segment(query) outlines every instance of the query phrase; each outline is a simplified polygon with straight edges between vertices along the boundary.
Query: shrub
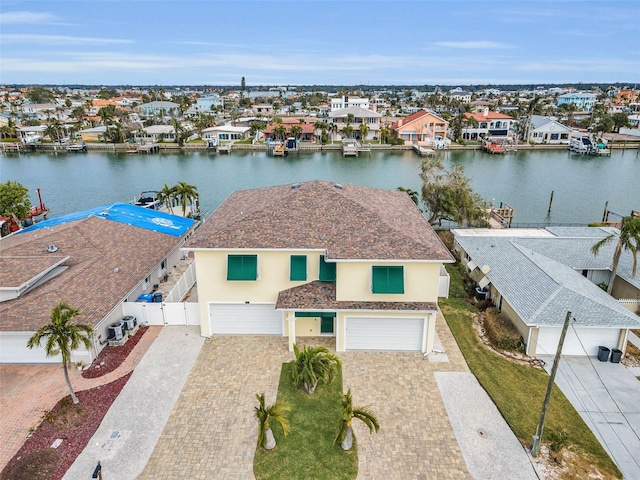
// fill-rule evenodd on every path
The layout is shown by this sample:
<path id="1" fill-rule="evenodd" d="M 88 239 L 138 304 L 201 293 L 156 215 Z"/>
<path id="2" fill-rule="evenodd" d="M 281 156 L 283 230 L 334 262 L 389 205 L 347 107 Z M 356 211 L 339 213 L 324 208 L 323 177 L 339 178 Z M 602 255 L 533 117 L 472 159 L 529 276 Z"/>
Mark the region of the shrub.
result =
<path id="1" fill-rule="evenodd" d="M 477 302 L 477 305 L 476 305 L 479 311 L 485 311 L 492 305 L 492 301 L 489 299 L 485 299 Z"/>
<path id="2" fill-rule="evenodd" d="M 498 349 L 512 351 L 522 351 L 523 342 L 520 334 L 513 325 L 510 320 L 499 313 L 496 308 L 490 307 L 485 311 L 483 325 L 487 336 L 491 345 Z"/>
<path id="3" fill-rule="evenodd" d="M 563 429 L 559 431 L 550 431 L 548 436 L 550 441 L 549 448 L 554 452 L 558 453 L 564 448 L 565 448 L 569 440 L 569 433 Z"/>

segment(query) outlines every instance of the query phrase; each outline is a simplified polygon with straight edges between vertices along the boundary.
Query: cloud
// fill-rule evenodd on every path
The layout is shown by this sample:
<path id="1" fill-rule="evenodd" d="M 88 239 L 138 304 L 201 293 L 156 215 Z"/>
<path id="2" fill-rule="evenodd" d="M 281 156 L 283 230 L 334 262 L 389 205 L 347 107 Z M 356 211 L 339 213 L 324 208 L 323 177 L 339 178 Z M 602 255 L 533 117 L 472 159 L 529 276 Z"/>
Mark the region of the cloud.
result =
<path id="1" fill-rule="evenodd" d="M 442 42 L 436 42 L 435 45 L 443 47 L 451 48 L 466 49 L 507 49 L 514 48 L 510 45 L 506 44 L 497 42 L 489 41 L 446 41 Z"/>
<path id="2" fill-rule="evenodd" d="M 25 34 L 5 34 L 0 37 L 0 43 L 4 44 L 13 43 L 35 43 L 48 46 L 55 45 L 91 45 L 118 44 L 128 44 L 135 43 L 131 40 L 89 37 L 79 37 L 59 35 Z"/>
<path id="3" fill-rule="evenodd" d="M 0 24 L 41 24 L 54 23 L 58 21 L 58 17 L 48 13 L 23 11 L 16 11 L 12 12 L 8 12 L 0 13 Z"/>

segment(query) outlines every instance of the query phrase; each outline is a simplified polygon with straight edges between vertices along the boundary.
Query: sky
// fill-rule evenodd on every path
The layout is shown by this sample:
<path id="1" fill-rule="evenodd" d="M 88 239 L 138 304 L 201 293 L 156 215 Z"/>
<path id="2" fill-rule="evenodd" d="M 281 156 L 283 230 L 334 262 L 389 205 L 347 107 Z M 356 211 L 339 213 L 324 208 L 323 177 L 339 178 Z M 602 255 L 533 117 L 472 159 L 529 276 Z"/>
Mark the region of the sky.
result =
<path id="1" fill-rule="evenodd" d="M 239 85 L 243 76 L 247 85 L 435 85 L 589 83 L 640 83 L 640 0 L 582 1 L 477 0 L 473 1 L 389 0 L 368 1 L 298 0 L 294 1 L 194 0 L 81 0 L 16 1 L 2 0 L 0 7 L 0 84 L 179 85 Z"/>

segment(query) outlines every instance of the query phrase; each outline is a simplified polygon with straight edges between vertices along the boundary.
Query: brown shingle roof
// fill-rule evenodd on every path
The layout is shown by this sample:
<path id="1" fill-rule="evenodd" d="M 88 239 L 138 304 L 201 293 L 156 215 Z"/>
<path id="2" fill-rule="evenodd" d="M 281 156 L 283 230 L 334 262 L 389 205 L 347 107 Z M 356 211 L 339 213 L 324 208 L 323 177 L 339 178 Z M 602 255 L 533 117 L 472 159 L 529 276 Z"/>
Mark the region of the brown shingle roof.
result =
<path id="1" fill-rule="evenodd" d="M 336 286 L 334 282 L 326 282 L 314 281 L 306 284 L 281 291 L 276 302 L 276 309 L 319 310 L 361 310 L 384 311 L 388 310 L 397 311 L 437 311 L 437 305 L 433 302 L 382 302 L 360 301 L 336 301 Z"/>
<path id="2" fill-rule="evenodd" d="M 51 308 L 62 299 L 84 314 L 77 320 L 94 326 L 104 317 L 182 240 L 176 237 L 96 217 L 89 218 L 61 225 L 5 237 L 0 242 L 0 266 L 17 265 L 15 258 L 21 258 L 20 264 L 28 267 L 24 274 L 8 273 L 17 280 L 50 267 L 53 260 L 46 252 L 50 243 L 59 247 L 55 254 L 57 261 L 62 257 L 70 256 L 62 265 L 68 267 L 64 272 L 16 299 L 0 303 L 0 331 L 34 331 L 48 322 Z"/>
<path id="3" fill-rule="evenodd" d="M 187 248 L 200 249 L 326 249 L 330 259 L 375 259 L 453 261 L 452 256 L 407 194 L 402 192 L 350 185 L 339 185 L 324 181 L 311 181 L 298 184 L 278 186 L 234 192 L 196 232 L 186 244 Z"/>

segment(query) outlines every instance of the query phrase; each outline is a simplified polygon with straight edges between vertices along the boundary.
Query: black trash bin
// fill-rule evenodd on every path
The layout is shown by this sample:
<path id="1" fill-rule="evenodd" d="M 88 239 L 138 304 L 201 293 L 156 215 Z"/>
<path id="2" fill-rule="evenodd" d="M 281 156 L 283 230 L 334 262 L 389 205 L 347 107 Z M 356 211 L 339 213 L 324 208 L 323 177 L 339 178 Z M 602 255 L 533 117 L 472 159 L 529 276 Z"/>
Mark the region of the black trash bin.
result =
<path id="1" fill-rule="evenodd" d="M 610 350 L 610 349 L 604 346 L 599 346 L 598 355 L 598 360 L 602 362 L 607 362 L 609 358 Z"/>
<path id="2" fill-rule="evenodd" d="M 618 349 L 612 349 L 611 352 L 611 360 L 610 358 L 611 363 L 620 363 L 621 358 L 622 354 L 622 351 Z"/>
<path id="3" fill-rule="evenodd" d="M 153 295 L 152 299 L 153 303 L 161 303 L 163 300 L 163 296 L 161 292 L 154 292 Z"/>

